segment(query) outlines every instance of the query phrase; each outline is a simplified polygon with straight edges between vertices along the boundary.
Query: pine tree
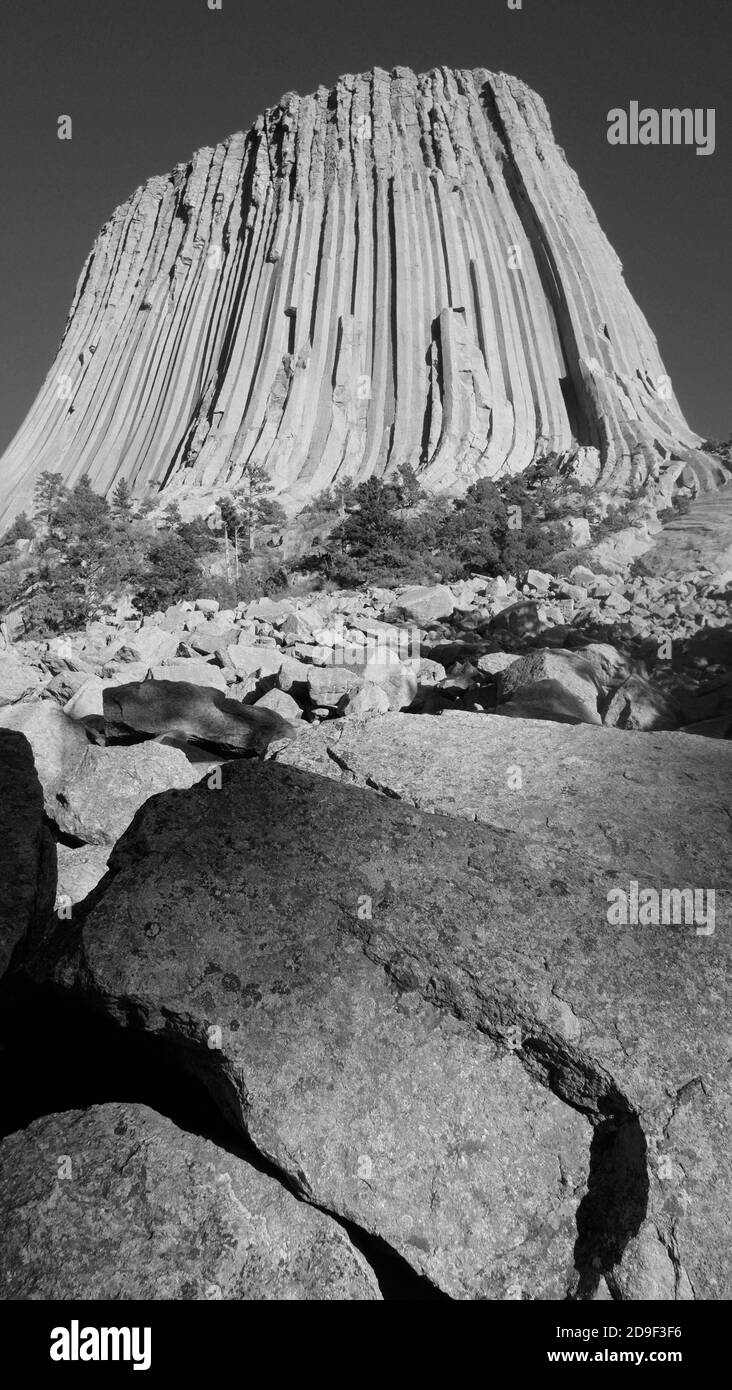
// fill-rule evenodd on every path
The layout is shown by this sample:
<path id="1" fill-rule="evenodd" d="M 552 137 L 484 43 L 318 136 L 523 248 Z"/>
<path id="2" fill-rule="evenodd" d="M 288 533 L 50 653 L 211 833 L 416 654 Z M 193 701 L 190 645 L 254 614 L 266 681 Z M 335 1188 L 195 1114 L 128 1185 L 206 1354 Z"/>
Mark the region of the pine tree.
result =
<path id="1" fill-rule="evenodd" d="M 51 529 L 56 511 L 67 494 L 63 481 L 63 475 L 59 472 L 46 471 L 42 472 L 36 482 L 34 490 L 34 498 L 36 509 L 35 518 Z"/>
<path id="2" fill-rule="evenodd" d="M 126 479 L 121 477 L 112 495 L 111 510 L 113 516 L 120 521 L 127 521 L 131 519 L 133 504 L 132 491 Z"/>

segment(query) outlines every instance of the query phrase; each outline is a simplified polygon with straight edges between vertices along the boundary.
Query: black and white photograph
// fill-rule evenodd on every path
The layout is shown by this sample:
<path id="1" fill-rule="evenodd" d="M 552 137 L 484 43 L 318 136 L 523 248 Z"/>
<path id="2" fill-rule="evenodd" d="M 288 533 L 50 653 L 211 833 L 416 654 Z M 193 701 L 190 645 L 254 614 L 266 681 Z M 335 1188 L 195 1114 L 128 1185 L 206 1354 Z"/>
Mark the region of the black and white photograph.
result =
<path id="1" fill-rule="evenodd" d="M 0 243 L 0 1336 L 4 1356 L 18 1330 L 44 1379 L 172 1370 L 167 1348 L 201 1327 L 211 1367 L 258 1331 L 246 1304 L 269 1304 L 267 1339 L 288 1333 L 297 1303 L 477 1302 L 492 1375 L 511 1344 L 512 1375 L 558 1363 L 701 1366 L 725 1344 L 724 1307 L 732 1295 L 732 412 L 730 332 L 732 301 L 732 11 L 728 0 L 308 0 L 3 0 L 0 30 L 3 212 Z M 420 1312 L 409 1335 L 430 1346 Z"/>

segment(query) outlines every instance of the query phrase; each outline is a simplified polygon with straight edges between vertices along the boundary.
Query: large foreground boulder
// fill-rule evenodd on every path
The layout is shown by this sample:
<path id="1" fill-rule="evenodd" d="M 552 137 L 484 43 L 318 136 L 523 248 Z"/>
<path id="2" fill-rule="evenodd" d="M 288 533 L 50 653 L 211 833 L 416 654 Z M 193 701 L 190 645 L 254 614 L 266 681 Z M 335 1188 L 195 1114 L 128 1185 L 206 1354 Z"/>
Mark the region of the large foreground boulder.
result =
<path id="1" fill-rule="evenodd" d="M 21 733 L 0 728 L 0 842 L 2 849 L 0 860 L 0 977 L 4 974 L 15 946 L 22 937 L 42 934 L 49 921 L 54 905 L 56 882 L 55 848 L 43 817 L 43 793 L 35 768 L 30 744 Z"/>
<path id="2" fill-rule="evenodd" d="M 372 1270 L 338 1223 L 294 1198 L 280 1183 L 208 1140 L 187 1132 L 143 1105 L 109 1104 L 44 1117 L 0 1142 L 0 1223 L 4 1231 L 0 1294 L 1 1299 L 188 1300 L 379 1299 L 379 1289 Z"/>
<path id="3" fill-rule="evenodd" d="M 732 748 L 680 734 L 659 733 L 640 740 L 616 730 L 517 719 L 509 723 L 491 714 L 445 712 L 438 718 L 391 713 L 375 723 L 355 720 L 310 729 L 296 742 L 277 750 L 277 761 L 350 784 L 378 789 L 388 796 L 426 810 L 481 822 L 513 836 L 542 837 L 573 852 L 579 860 L 596 861 L 607 868 L 619 865 L 652 882 L 654 874 L 709 886 L 730 881 L 729 867 L 732 856 L 732 826 L 727 809 L 732 785 Z"/>
<path id="4" fill-rule="evenodd" d="M 717 907 L 688 920 L 640 922 L 632 907 L 652 865 L 647 844 L 624 843 L 603 859 L 565 840 L 425 813 L 386 796 L 257 759 L 223 766 L 223 786 L 164 795 L 149 801 L 110 858 L 113 880 L 83 923 L 59 929 L 24 962 L 26 977 L 83 999 L 118 1022 L 178 1045 L 181 1063 L 203 1081 L 226 1117 L 300 1194 L 384 1241 L 441 1290 L 457 1298 L 594 1296 L 606 1278 L 612 1292 L 627 1298 L 722 1298 L 730 1295 L 730 1099 L 727 1081 L 729 934 L 727 901 L 718 880 Z M 658 862 L 652 891 L 680 884 L 682 868 Z M 650 819 L 668 822 L 668 807 L 648 802 Z M 622 896 L 632 909 L 622 920 L 608 907 Z M 579 729 L 592 739 L 633 737 Z"/>

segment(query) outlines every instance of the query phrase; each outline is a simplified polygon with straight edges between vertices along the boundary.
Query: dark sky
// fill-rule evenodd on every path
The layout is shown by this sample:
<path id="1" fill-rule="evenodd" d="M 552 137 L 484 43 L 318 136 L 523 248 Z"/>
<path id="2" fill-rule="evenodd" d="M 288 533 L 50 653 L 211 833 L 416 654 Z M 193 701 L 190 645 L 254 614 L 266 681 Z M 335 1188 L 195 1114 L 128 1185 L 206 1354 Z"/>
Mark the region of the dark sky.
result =
<path id="1" fill-rule="evenodd" d="M 251 123 L 260 110 L 291 90 L 305 94 L 345 73 L 405 64 L 420 72 L 439 65 L 482 67 L 516 73 L 544 96 L 555 130 L 625 268 L 626 279 L 657 335 L 665 364 L 690 423 L 704 436 L 727 437 L 732 430 L 729 353 L 732 298 L 731 81 L 732 0 L 524 0 L 521 11 L 510 11 L 505 0 L 317 0 L 223 0 L 222 12 L 209 12 L 206 0 L 0 0 L 1 181 L 0 262 L 0 450 L 18 427 L 53 359 L 80 269 L 101 224 L 139 183 Z M 648 106 L 716 108 L 716 153 L 698 158 L 693 147 L 612 147 L 606 142 L 607 112 L 636 99 Z M 64 113 L 73 118 L 73 140 L 57 140 L 57 118 Z"/>

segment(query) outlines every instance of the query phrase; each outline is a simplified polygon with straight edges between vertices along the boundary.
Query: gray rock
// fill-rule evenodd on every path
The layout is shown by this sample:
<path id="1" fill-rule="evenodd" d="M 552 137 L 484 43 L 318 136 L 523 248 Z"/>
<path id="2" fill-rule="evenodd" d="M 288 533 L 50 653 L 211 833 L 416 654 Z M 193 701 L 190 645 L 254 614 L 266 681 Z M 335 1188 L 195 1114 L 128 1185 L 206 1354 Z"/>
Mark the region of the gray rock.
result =
<path id="1" fill-rule="evenodd" d="M 375 684 L 382 688 L 387 695 L 390 709 L 397 711 L 408 708 L 415 699 L 419 683 L 417 673 L 411 666 L 404 663 L 395 655 L 388 651 L 383 651 L 368 659 L 363 665 L 356 668 L 365 682 Z"/>
<path id="2" fill-rule="evenodd" d="M 280 669 L 284 658 L 282 652 L 275 646 L 250 646 L 241 642 L 227 647 L 227 653 L 233 667 L 238 674 L 246 677 L 252 675 L 276 675 Z"/>
<path id="3" fill-rule="evenodd" d="M 488 623 L 483 625 L 482 630 L 490 634 L 504 633 L 520 642 L 536 638 L 545 626 L 540 616 L 538 604 L 533 600 L 521 600 L 505 607 L 491 618 Z"/>
<path id="4" fill-rule="evenodd" d="M 370 715 L 382 715 L 388 712 L 391 708 L 389 696 L 385 688 L 372 682 L 368 682 L 358 689 L 348 694 L 347 700 L 343 712 L 350 718 L 359 718 Z"/>
<path id="5" fill-rule="evenodd" d="M 181 1129 L 146 1106 L 114 1103 L 43 1117 L 0 1142 L 0 1209 L 4 1234 L 0 1295 L 3 1299 L 216 1300 L 376 1300 L 381 1297 L 374 1273 L 337 1222 L 294 1198 L 281 1184 L 217 1144 Z M 68 1169 L 58 1165 L 64 1155 Z"/>
<path id="6" fill-rule="evenodd" d="M 0 709 L 0 727 L 11 728 L 25 735 L 31 746 L 36 769 L 43 788 L 44 804 L 47 815 L 55 821 L 62 812 L 65 788 L 73 783 L 90 746 L 83 727 L 66 716 L 53 700 L 35 700 Z"/>
<path id="7" fill-rule="evenodd" d="M 548 594 L 553 582 L 551 575 L 534 569 L 529 569 L 526 574 L 525 579 L 525 584 L 531 589 L 540 594 Z"/>
<path id="8" fill-rule="evenodd" d="M 354 668 L 337 665 L 329 665 L 308 668 L 308 687 L 310 699 L 315 706 L 331 709 L 336 709 L 343 704 L 350 695 L 361 688 L 363 680 Z"/>
<path id="9" fill-rule="evenodd" d="M 489 714 L 444 712 L 439 719 L 390 713 L 373 725 L 349 721 L 311 730 L 276 753 L 277 761 L 324 776 L 382 790 L 390 798 L 425 810 L 486 824 L 505 834 L 545 837 L 576 856 L 600 863 L 607 871 L 620 862 L 637 878 L 652 882 L 654 874 L 710 885 L 727 881 L 725 866 L 729 864 L 729 789 L 732 784 L 732 748 L 689 739 L 687 731 L 638 740 L 620 731 L 590 726 L 560 726 L 538 721 L 508 721 Z"/>
<path id="10" fill-rule="evenodd" d="M 682 722 L 680 713 L 673 702 L 659 687 L 637 675 L 631 675 L 614 693 L 605 711 L 604 721 L 606 725 L 632 731 L 670 730 L 678 728 Z"/>
<path id="11" fill-rule="evenodd" d="M 222 750 L 238 753 L 263 753 L 273 739 L 286 738 L 291 732 L 290 726 L 273 711 L 255 708 L 226 697 L 220 691 L 182 682 L 148 680 L 112 687 L 104 691 L 104 715 L 107 732 L 138 732 L 215 745 Z"/>
<path id="12" fill-rule="evenodd" d="M 13 730 L 0 729 L 0 842 L 3 846 L 0 861 L 0 977 L 4 975 L 15 946 L 24 937 L 29 940 L 42 935 L 50 920 L 54 905 L 56 874 L 55 846 L 43 818 L 43 793 L 35 768 L 30 744 L 22 734 Z"/>
<path id="13" fill-rule="evenodd" d="M 268 709 L 273 711 L 286 721 L 294 722 L 301 718 L 301 709 L 292 696 L 279 689 L 272 689 L 259 698 L 255 703 L 255 707 L 259 709 Z"/>
<path id="14" fill-rule="evenodd" d="M 88 996 L 121 1020 L 133 992 L 136 1024 L 174 1039 L 185 1008 L 187 1044 L 193 1061 L 222 1107 L 305 1197 L 383 1237 L 413 1268 L 456 1297 L 507 1296 L 518 1283 L 528 1296 L 556 1297 L 571 1284 L 576 1210 L 585 1190 L 591 1133 L 588 1121 L 532 1077 L 512 1051 L 429 1000 L 383 951 L 404 914 L 454 911 L 456 890 L 474 929 L 483 917 L 482 904 L 463 899 L 470 877 L 488 871 L 487 848 L 446 821 L 434 826 L 370 793 L 353 793 L 278 766 L 257 764 L 262 776 L 241 778 L 226 764 L 223 789 L 197 805 L 195 845 L 184 827 L 194 804 L 168 803 L 162 820 L 153 820 L 155 801 L 144 810 L 143 838 L 115 852 L 116 877 L 99 905 L 81 926 Z M 166 898 L 154 889 L 150 853 L 165 869 Z M 75 989 L 76 968 L 70 955 L 54 977 Z M 219 886 L 214 902 L 200 872 Z M 423 834 L 445 828 L 445 839 Z"/>
<path id="15" fill-rule="evenodd" d="M 57 789 L 54 806 L 54 819 L 61 832 L 89 844 L 113 845 L 130 823 L 138 810 L 149 798 L 159 792 L 190 787 L 215 765 L 203 766 L 191 764 L 182 749 L 157 742 L 145 742 L 131 745 L 105 748 L 89 746 L 69 779 Z"/>
<path id="16" fill-rule="evenodd" d="M 564 683 L 556 679 L 538 680 L 508 696 L 495 708 L 498 715 L 514 719 L 535 719 L 565 724 L 600 723 L 600 719 L 592 716 L 584 699 L 567 689 Z"/>
<path id="17" fill-rule="evenodd" d="M 208 624 L 204 627 L 199 628 L 191 635 L 190 644 L 194 651 L 203 654 L 215 655 L 219 651 L 225 651 L 229 646 L 237 643 L 239 639 L 239 630 L 234 626 L 223 627 L 219 625 Z"/>
<path id="18" fill-rule="evenodd" d="M 41 677 L 35 668 L 25 665 L 10 653 L 0 651 L 0 706 L 12 705 L 31 692 L 37 690 L 41 684 Z"/>
<path id="19" fill-rule="evenodd" d="M 476 664 L 478 670 L 485 674 L 494 675 L 504 671 L 511 665 L 521 659 L 517 654 L 511 654 L 500 651 L 485 654 L 477 659 Z"/>
<path id="20" fill-rule="evenodd" d="M 515 707 L 532 700 L 538 718 L 555 718 L 558 694 L 560 710 L 570 713 L 570 702 L 578 720 L 588 723 L 602 723 L 597 707 L 598 687 L 593 668 L 577 653 L 561 649 L 539 649 L 530 652 L 511 664 L 500 674 L 501 701 L 511 699 Z M 563 699 L 566 694 L 571 701 Z"/>
<path id="21" fill-rule="evenodd" d="M 162 665 L 152 667 L 152 679 L 164 681 L 182 681 L 199 686 L 205 686 L 225 692 L 227 688 L 227 681 L 221 668 L 205 662 L 187 658 L 174 658 Z"/>
<path id="22" fill-rule="evenodd" d="M 25 962 L 28 974 L 84 996 L 119 1021 L 184 1044 L 180 1059 L 202 1077 L 220 1107 L 304 1196 L 383 1238 L 419 1271 L 453 1297 L 558 1298 L 573 1288 L 593 1293 L 602 1278 L 626 1297 L 675 1297 L 724 1298 L 730 1293 L 730 1247 L 725 1224 L 731 1187 L 726 982 L 730 953 L 729 898 L 720 890 L 716 933 L 697 935 L 692 927 L 617 927 L 609 921 L 608 904 L 645 859 L 637 843 L 609 867 L 556 841 L 430 815 L 369 791 L 343 787 L 278 764 L 227 763 L 221 792 L 197 789 L 149 802 L 111 858 L 115 879 L 73 939 L 67 932 Z M 591 1122 L 598 1128 L 591 1193 L 585 1196 Z M 623 735 L 580 731 L 587 738 L 618 741 Z M 646 1252 L 640 1277 L 636 1255 L 639 1240 Z M 377 731 L 394 715 L 363 725 Z"/>
<path id="23" fill-rule="evenodd" d="M 145 662 L 150 666 L 160 664 L 166 660 L 175 656 L 179 644 L 180 636 L 178 632 L 170 632 L 156 625 L 147 623 L 131 636 L 127 644 L 135 655 L 135 659 Z"/>
<path id="24" fill-rule="evenodd" d="M 450 617 L 455 609 L 455 602 L 451 590 L 445 585 L 414 585 L 406 588 L 396 597 L 395 612 L 404 614 L 418 623 L 438 621 Z"/>
<path id="25" fill-rule="evenodd" d="M 56 847 L 57 854 L 58 874 L 56 901 L 57 914 L 73 916 L 68 909 L 81 902 L 90 894 L 106 873 L 109 853 L 109 844 L 87 844 L 72 848 L 60 842 Z"/>

